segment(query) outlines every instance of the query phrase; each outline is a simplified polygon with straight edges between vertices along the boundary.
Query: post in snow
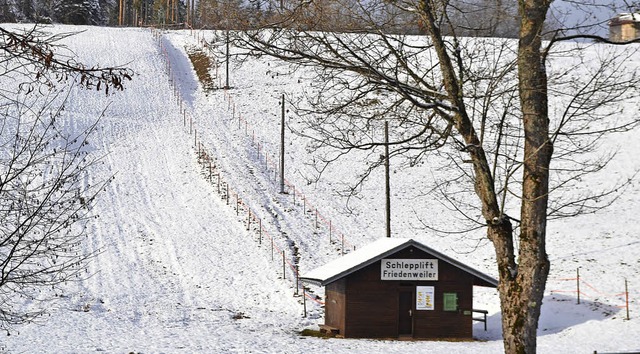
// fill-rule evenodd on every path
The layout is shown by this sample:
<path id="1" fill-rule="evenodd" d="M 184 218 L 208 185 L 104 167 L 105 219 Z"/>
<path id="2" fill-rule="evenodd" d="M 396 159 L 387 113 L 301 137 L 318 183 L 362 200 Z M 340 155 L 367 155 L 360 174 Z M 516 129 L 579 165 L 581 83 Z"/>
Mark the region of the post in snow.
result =
<path id="1" fill-rule="evenodd" d="M 285 149 L 285 97 L 282 93 L 281 110 L 281 135 L 280 158 L 280 193 L 285 193 L 284 184 L 284 171 L 285 157 L 284 158 Z"/>
<path id="2" fill-rule="evenodd" d="M 391 236 L 391 215 L 390 192 L 390 170 L 389 137 L 389 128 L 388 121 L 385 121 L 385 177 L 385 198 L 386 204 L 385 208 L 386 226 L 386 236 L 390 238 Z"/>

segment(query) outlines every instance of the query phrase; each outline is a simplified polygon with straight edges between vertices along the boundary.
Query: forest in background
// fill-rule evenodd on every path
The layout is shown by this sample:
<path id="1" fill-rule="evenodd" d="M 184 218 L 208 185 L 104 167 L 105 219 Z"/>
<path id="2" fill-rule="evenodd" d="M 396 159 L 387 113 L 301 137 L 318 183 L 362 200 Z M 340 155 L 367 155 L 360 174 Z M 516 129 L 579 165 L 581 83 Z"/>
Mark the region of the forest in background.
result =
<path id="1" fill-rule="evenodd" d="M 0 7 L 0 22 L 54 23 L 81 25 L 120 26 L 160 26 L 242 30 L 254 28 L 269 23 L 277 23 L 282 10 L 301 5 L 287 0 L 187 0 L 7 0 Z M 518 21 L 515 1 L 478 0 L 473 2 L 461 1 L 447 3 L 456 28 L 444 28 L 443 31 L 455 31 L 456 35 L 502 37 L 514 37 L 517 32 Z M 309 2 L 306 6 L 299 7 L 304 13 L 300 18 L 299 23 L 287 25 L 299 26 L 303 29 L 326 30 L 346 32 L 367 30 L 362 14 L 369 16 L 366 4 L 355 0 L 321 0 Z M 378 24 L 390 32 L 408 34 L 423 34 L 423 28 L 418 18 L 411 16 L 408 12 L 400 13 L 390 2 L 388 9 L 376 14 Z"/>

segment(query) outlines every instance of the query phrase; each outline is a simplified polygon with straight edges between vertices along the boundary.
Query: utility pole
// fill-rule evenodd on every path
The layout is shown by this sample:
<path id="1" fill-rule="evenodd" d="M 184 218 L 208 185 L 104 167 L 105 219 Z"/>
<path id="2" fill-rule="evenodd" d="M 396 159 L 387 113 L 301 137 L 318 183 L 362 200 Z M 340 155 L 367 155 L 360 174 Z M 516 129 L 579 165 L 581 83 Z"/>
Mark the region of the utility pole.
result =
<path id="1" fill-rule="evenodd" d="M 282 94 L 281 109 L 281 135 L 280 158 L 280 193 L 285 193 L 284 184 L 284 168 L 285 163 L 284 159 L 285 159 L 284 155 L 285 151 L 285 96 L 286 95 Z"/>
<path id="2" fill-rule="evenodd" d="M 389 130 L 388 121 L 385 121 L 385 191 L 386 205 L 385 209 L 386 225 L 386 236 L 390 238 L 391 236 L 391 214 L 390 191 L 390 170 L 389 137 Z"/>
<path id="3" fill-rule="evenodd" d="M 229 83 L 229 67 L 230 57 L 229 48 L 230 46 L 229 41 L 230 43 L 229 35 L 229 31 L 227 28 L 226 33 L 226 74 L 225 89 L 229 89 L 230 88 Z"/>

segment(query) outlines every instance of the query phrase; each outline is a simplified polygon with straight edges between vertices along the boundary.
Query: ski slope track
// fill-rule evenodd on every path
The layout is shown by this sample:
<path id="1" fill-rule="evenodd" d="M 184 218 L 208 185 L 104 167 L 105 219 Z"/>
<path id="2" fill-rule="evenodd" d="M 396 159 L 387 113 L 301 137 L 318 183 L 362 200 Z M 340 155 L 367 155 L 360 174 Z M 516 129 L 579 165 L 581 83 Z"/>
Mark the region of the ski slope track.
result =
<path id="1" fill-rule="evenodd" d="M 88 139 L 96 154 L 104 156 L 86 183 L 99 183 L 113 176 L 92 210 L 97 217 L 90 222 L 86 251 L 98 253 L 87 268 L 87 278 L 67 285 L 42 322 L 17 327 L 0 341 L 0 352 L 21 353 L 320 353 L 494 353 L 502 351 L 498 297 L 494 289 L 475 289 L 474 307 L 489 310 L 488 331 L 479 323 L 474 324 L 474 342 L 420 342 L 377 340 L 321 339 L 300 336 L 298 331 L 324 323 L 320 304 L 307 300 L 307 317 L 303 316 L 303 299 L 297 292 L 291 268 L 286 266 L 283 274 L 282 255 L 274 255 L 266 236 L 260 241 L 255 225 L 247 228 L 246 208 L 261 220 L 264 231 L 285 254 L 286 262 L 299 265 L 302 274 L 383 235 L 380 186 L 365 185 L 362 196 L 346 209 L 344 199 L 335 194 L 335 187 L 354 173 L 353 160 L 328 170 L 326 180 L 310 184 L 307 163 L 311 157 L 300 137 L 287 136 L 287 181 L 297 188 L 280 194 L 276 168 L 265 159 L 265 151 L 276 157 L 279 141 L 279 101 L 281 94 L 303 91 L 307 82 L 303 72 L 287 76 L 287 66 L 262 57 L 246 65 L 233 68 L 231 90 L 203 91 L 189 60 L 186 47 L 202 47 L 201 39 L 211 33 L 186 31 L 159 32 L 146 29 L 54 26 L 51 31 L 85 31 L 65 40 L 82 63 L 113 66 L 126 65 L 136 71 L 132 81 L 125 83 L 125 90 L 108 95 L 72 87 L 65 108 L 65 129 L 70 132 L 81 131 L 101 116 L 96 134 Z M 539 353 L 555 353 L 640 350 L 640 260 L 640 228 L 636 214 L 640 207 L 640 185 L 635 181 L 615 206 L 598 215 L 550 223 L 549 250 L 552 268 L 539 329 Z M 426 202 L 410 192 L 420 181 L 398 172 L 393 185 L 398 200 L 393 218 L 398 236 L 414 238 L 495 277 L 493 252 L 489 243 L 434 237 L 416 227 L 415 214 L 440 215 L 445 212 L 439 204 Z M 615 143 L 624 146 L 614 167 L 614 176 L 623 177 L 640 166 L 633 152 L 639 143 L 630 134 L 617 137 Z M 219 194 L 205 167 L 198 162 L 198 149 L 205 149 L 211 157 L 217 173 L 244 205 L 239 211 L 235 199 Z M 578 306 L 571 291 L 576 267 L 594 289 Z M 625 320 L 618 295 L 625 278 L 630 281 L 631 320 Z M 317 224 L 316 212 L 332 222 L 332 243 L 326 223 Z M 324 290 L 311 287 L 313 293 L 321 297 Z M 343 251 L 340 237 L 348 244 Z"/>

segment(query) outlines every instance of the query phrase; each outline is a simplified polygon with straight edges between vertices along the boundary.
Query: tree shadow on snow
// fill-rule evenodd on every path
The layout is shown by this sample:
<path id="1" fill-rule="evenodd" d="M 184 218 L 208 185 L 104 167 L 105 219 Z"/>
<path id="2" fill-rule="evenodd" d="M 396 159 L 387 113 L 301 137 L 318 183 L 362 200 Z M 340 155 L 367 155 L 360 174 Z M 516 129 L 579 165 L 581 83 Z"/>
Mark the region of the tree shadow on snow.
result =
<path id="1" fill-rule="evenodd" d="M 577 298 L 575 297 L 557 294 L 551 294 L 544 297 L 542 309 L 542 313 L 540 317 L 538 329 L 538 336 L 541 336 L 558 333 L 573 326 L 593 320 L 600 321 L 615 316 L 621 309 L 616 306 L 594 301 L 581 299 L 580 304 L 577 303 Z M 479 340 L 502 340 L 501 325 L 501 315 L 499 312 L 487 317 L 487 331 L 484 331 L 484 323 L 474 321 L 473 329 L 474 337 Z"/>

